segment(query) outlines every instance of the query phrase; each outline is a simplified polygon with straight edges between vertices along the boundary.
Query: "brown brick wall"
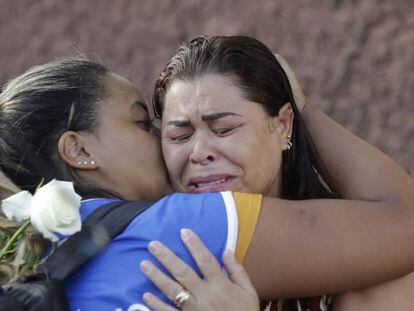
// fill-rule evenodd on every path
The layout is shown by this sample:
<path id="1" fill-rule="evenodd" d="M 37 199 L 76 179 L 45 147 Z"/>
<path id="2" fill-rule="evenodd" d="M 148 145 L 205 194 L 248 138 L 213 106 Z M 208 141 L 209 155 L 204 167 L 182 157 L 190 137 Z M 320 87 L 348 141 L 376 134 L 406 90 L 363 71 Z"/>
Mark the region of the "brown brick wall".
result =
<path id="1" fill-rule="evenodd" d="M 241 0 L 237 1 L 221 0 L 60 0 L 0 0 L 0 82 L 4 83 L 30 66 L 64 56 L 76 55 L 80 52 L 96 55 L 115 71 L 132 79 L 149 99 L 153 81 L 166 61 L 174 52 L 178 43 L 200 34 L 248 34 L 261 39 L 273 50 L 283 54 L 293 66 L 311 100 L 352 131 L 375 145 L 398 161 L 410 174 L 414 177 L 414 2 L 410 0 L 360 0 L 314 0 Z"/>

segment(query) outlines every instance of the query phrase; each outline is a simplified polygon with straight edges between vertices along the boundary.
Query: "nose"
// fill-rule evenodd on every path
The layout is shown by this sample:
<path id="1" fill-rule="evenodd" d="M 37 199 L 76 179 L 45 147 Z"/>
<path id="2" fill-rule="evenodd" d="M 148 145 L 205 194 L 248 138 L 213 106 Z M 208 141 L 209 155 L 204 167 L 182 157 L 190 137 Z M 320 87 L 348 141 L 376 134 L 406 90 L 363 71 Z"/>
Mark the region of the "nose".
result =
<path id="1" fill-rule="evenodd" d="M 210 163 L 215 161 L 218 157 L 218 153 L 216 148 L 215 148 L 211 142 L 208 137 L 198 137 L 194 143 L 192 151 L 190 155 L 190 160 L 192 164 L 206 165 Z"/>

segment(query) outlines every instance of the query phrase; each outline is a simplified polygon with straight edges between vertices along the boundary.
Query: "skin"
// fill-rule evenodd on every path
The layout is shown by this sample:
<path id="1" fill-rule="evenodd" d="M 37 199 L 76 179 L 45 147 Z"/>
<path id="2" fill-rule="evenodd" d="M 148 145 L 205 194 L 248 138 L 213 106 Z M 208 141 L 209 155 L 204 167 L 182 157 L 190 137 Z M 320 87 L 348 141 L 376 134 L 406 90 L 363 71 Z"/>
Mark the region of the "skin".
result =
<path id="1" fill-rule="evenodd" d="M 156 200 L 165 195 L 171 193 L 171 190 L 161 152 L 159 139 L 150 132 L 151 123 L 145 102 L 135 87 L 127 80 L 115 74 L 108 74 L 104 81 L 107 96 L 101 104 L 100 121 L 96 133 L 84 132 L 67 132 L 59 139 L 59 150 L 62 157 L 68 164 L 75 168 L 82 179 L 88 184 L 92 184 L 104 189 L 110 189 L 119 196 L 127 200 Z M 151 178 L 143 178 L 143 176 L 151 176 Z"/>
<path id="2" fill-rule="evenodd" d="M 379 311 L 398 310 L 407 311 L 412 310 L 412 306 L 414 306 L 414 301 L 412 293 L 414 289 L 414 272 L 405 277 L 361 290 L 352 291 L 341 294 L 335 296 L 333 309 L 340 311 L 356 310 L 365 311 Z M 296 76 L 285 59 L 281 55 L 276 55 L 277 59 L 284 69 L 288 76 L 295 96 L 295 101 L 301 106 L 301 110 L 305 107 L 306 100 Z"/>
<path id="3" fill-rule="evenodd" d="M 254 311 L 259 310 L 259 302 L 257 294 L 243 266 L 238 263 L 231 251 L 227 250 L 223 253 L 223 263 L 228 275 L 224 274 L 218 262 L 193 231 L 189 229 L 181 229 L 181 237 L 183 242 L 193 257 L 204 277 L 203 280 L 172 252 L 160 243 L 156 242 L 150 242 L 149 249 L 151 254 L 161 262 L 172 274 L 181 283 L 179 284 L 169 278 L 154 265 L 149 261 L 143 261 L 140 266 L 143 273 L 173 301 L 177 294 L 181 291 L 183 287 L 190 289 L 191 294 L 188 300 L 179 309 L 186 310 L 250 310 Z M 142 300 L 154 310 L 165 311 L 177 310 L 150 293 L 145 293 Z M 183 278 L 185 270 L 193 277 L 189 278 Z M 174 265 L 169 264 L 174 261 Z"/>
<path id="4" fill-rule="evenodd" d="M 178 80 L 172 83 L 167 93 L 165 110 L 162 121 L 162 147 L 172 184 L 176 191 L 194 193 L 230 190 L 242 192 L 261 193 L 265 195 L 278 197 L 280 193 L 282 151 L 287 149 L 288 136 L 291 132 L 293 114 L 289 103 L 284 106 L 277 117 L 270 117 L 260 105 L 246 99 L 240 88 L 236 86 L 232 77 L 215 74 L 206 74 L 189 81 Z"/>
<path id="5" fill-rule="evenodd" d="M 413 202 L 411 181 L 394 163 L 372 148 L 350 136 L 314 109 L 306 109 L 317 142 L 328 141 L 325 147 L 321 145 L 322 156 L 333 159 L 327 162 L 328 170 L 336 169 L 340 191 L 355 198 L 373 200 L 372 207 L 367 209 L 367 202 L 351 201 L 346 204 L 330 200 L 313 200 L 309 202 L 291 202 L 284 200 L 264 200 L 264 204 L 255 234 L 245 262 L 248 271 L 253 277 L 252 281 L 262 297 L 273 297 L 326 292 L 333 289 L 341 290 L 352 288 L 353 284 L 368 285 L 400 275 L 413 262 L 411 246 L 413 237 L 406 229 L 411 228 L 413 216 L 405 207 Z M 165 176 L 165 171 L 160 169 L 161 159 L 149 154 L 133 153 L 130 144 L 135 144 L 133 149 L 159 152 L 156 138 L 142 128 L 142 123 L 137 123 L 131 116 L 131 108 L 140 97 L 129 83 L 122 83 L 112 76 L 107 76 L 109 98 L 102 103 L 102 122 L 96 133 L 64 133 L 59 144 L 62 158 L 78 172 L 85 181 L 109 189 L 114 189 L 122 197 L 130 199 L 140 199 L 169 193 L 168 182 L 164 189 L 163 183 L 142 180 L 142 176 Z M 370 248 L 361 241 L 361 231 L 367 239 L 375 241 L 378 236 L 384 237 L 380 247 L 391 251 L 383 255 L 374 245 Z M 310 258 L 304 263 L 297 255 L 299 250 L 304 253 L 324 253 L 327 258 Z M 342 261 L 349 256 L 360 269 L 347 269 Z M 380 176 L 373 180 L 365 172 L 375 172 L 384 171 L 385 179 Z M 334 160 L 349 151 L 353 156 L 340 162 Z M 133 165 L 143 160 L 148 166 L 136 171 Z M 333 271 L 321 280 L 322 273 L 313 267 L 324 267 L 325 271 Z M 274 241 L 273 235 L 289 237 L 289 245 L 286 240 Z M 140 183 L 149 183 L 145 192 L 136 185 Z M 122 176 L 135 183 L 134 187 L 127 186 Z M 331 240 L 322 245 L 326 232 L 330 233 Z M 94 165 L 78 165 L 79 161 L 93 161 Z M 109 154 L 111 149 L 120 151 L 116 158 Z M 263 252 L 275 253 L 272 258 L 262 257 Z M 388 224 L 380 227 L 372 227 L 373 218 L 377 224 Z M 276 264 L 281 269 L 276 272 L 270 268 Z M 328 126 L 329 130 L 318 131 L 318 127 Z M 350 249 L 346 239 L 355 241 Z M 379 259 L 374 262 L 365 259 L 374 257 Z M 391 262 L 399 268 L 393 269 L 389 268 Z M 316 219 L 318 223 L 317 228 L 311 225 Z M 284 219 L 275 226 L 276 219 Z M 106 127 L 106 118 L 112 122 Z M 337 244 L 345 246 L 337 250 Z M 402 241 L 398 246 L 393 241 Z M 406 246 L 401 252 L 401 244 Z M 298 267 L 293 272 L 291 266 Z M 362 192 L 360 183 L 364 184 Z M 339 220 L 333 224 L 332 219 Z M 128 143 L 123 144 L 120 138 Z M 304 273 L 308 279 L 304 281 Z M 325 249 L 332 249 L 332 253 Z"/>
<path id="6" fill-rule="evenodd" d="M 331 257 L 329 252 L 342 253 L 345 258 L 361 259 L 369 257 L 370 253 L 357 233 L 354 237 L 354 247 L 346 251 L 342 248 L 338 248 L 343 238 L 337 235 L 338 228 L 350 237 L 358 226 L 362 233 L 365 229 L 364 239 L 373 242 L 377 240 L 375 236 L 383 236 L 383 241 L 376 247 L 386 249 L 398 239 L 398 235 L 392 237 L 388 235 L 392 229 L 400 227 L 403 233 L 405 224 L 409 228 L 412 217 L 409 202 L 413 199 L 412 190 L 412 180 L 384 155 L 346 131 L 313 106 L 307 106 L 304 116 L 327 168 L 331 173 L 335 184 L 348 202 L 335 200 L 313 200 L 291 204 L 291 214 L 286 214 L 285 223 L 288 223 L 290 228 L 306 228 L 301 232 L 290 231 L 287 227 L 272 226 L 274 210 L 263 208 L 258 225 L 269 228 L 265 230 L 257 229 L 252 243 L 244 263 L 255 285 L 262 297 L 277 297 L 278 293 L 271 294 L 261 287 L 262 278 L 274 281 L 278 276 L 271 277 L 272 272 L 264 269 L 267 265 L 265 256 L 258 257 L 252 254 L 271 250 L 276 255 L 270 259 L 276 262 L 278 250 L 283 249 L 285 257 L 291 259 L 287 266 L 279 265 L 279 277 L 287 271 L 285 287 L 293 286 L 297 289 L 302 286 L 321 289 L 320 293 L 330 292 L 336 287 L 335 282 L 323 290 L 318 282 L 313 283 L 311 279 L 295 283 L 295 273 L 288 267 L 297 266 L 296 273 L 312 275 L 315 271 L 314 280 L 318 280 L 318 267 L 324 267 L 324 271 L 330 271 L 322 281 L 329 283 L 328 279 L 333 275 L 343 279 L 350 286 L 357 279 L 351 270 L 334 265 L 331 260 L 310 263 L 299 260 L 295 265 L 295 259 L 301 251 L 289 253 L 292 248 L 290 244 L 273 247 L 269 240 L 266 244 L 266 236 L 288 235 L 295 239 L 303 241 L 303 250 L 311 245 L 315 253 L 324 253 L 326 259 Z M 382 265 L 385 257 L 392 257 L 398 254 L 406 262 L 413 256 L 399 244 L 392 252 L 379 254 L 375 261 L 366 261 L 366 266 L 360 270 L 360 275 L 377 282 L 392 269 L 389 265 L 380 270 L 382 275 L 371 275 L 372 267 Z M 185 165 L 181 165 L 178 170 L 169 167 L 169 171 L 178 185 L 185 186 Z M 387 225 L 376 231 L 371 223 L 363 221 L 358 209 L 367 209 L 367 219 L 375 219 Z M 172 272 L 174 271 L 172 263 L 178 264 L 164 252 L 156 257 Z M 318 237 L 314 236 L 315 221 L 319 225 L 326 220 L 324 233 Z M 356 224 L 355 229 L 341 221 L 348 217 L 355 218 L 349 223 Z M 302 224 L 292 225 L 299 214 L 304 215 Z M 400 209 L 404 205 L 408 207 L 406 216 L 398 216 Z M 326 236 L 328 232 L 333 243 L 331 247 L 326 248 Z M 180 283 L 188 281 L 181 271 L 179 278 Z M 191 153 L 187 153 L 187 160 L 180 161 L 189 166 Z M 169 152 L 166 156 L 168 166 L 170 162 L 168 158 L 172 152 L 163 146 L 163 150 Z M 280 285 L 267 283 L 265 287 L 274 289 Z M 325 250 L 320 249 L 320 241 L 325 241 Z M 192 106 L 192 98 L 188 96 L 186 103 Z M 279 296 L 288 295 L 288 291 L 280 291 Z M 280 200 L 279 205 L 290 205 L 284 200 Z M 305 99 L 299 99 L 298 103 L 303 105 Z M 294 77 L 293 72 L 288 72 L 289 77 Z M 262 243 L 268 246 L 260 250 Z M 384 173 L 380 176 L 375 173 L 379 171 Z M 304 290 L 303 295 L 312 294 Z M 155 272 L 152 278 L 159 278 Z M 393 268 L 399 267 L 394 261 Z M 384 210 L 388 210 L 385 215 L 381 215 Z M 298 84 L 293 86 L 294 90 L 298 88 Z M 167 109 L 169 95 L 167 91 Z M 336 219 L 336 223 L 327 219 Z M 174 111 L 173 104 L 169 110 Z M 205 145 L 211 149 L 213 145 Z M 173 87 L 168 91 L 175 91 Z M 202 154 L 203 149 L 197 151 Z M 308 231 L 305 226 L 310 226 Z M 371 176 L 377 176 L 374 180 Z M 177 95 L 172 97 L 173 101 Z"/>
<path id="7" fill-rule="evenodd" d="M 133 200 L 156 200 L 170 193 L 171 190 L 161 152 L 160 140 L 151 133 L 151 126 L 146 104 L 137 90 L 129 81 L 115 74 L 109 74 L 105 79 L 106 97 L 101 104 L 100 114 L 101 118 L 99 127 L 96 133 L 83 133 L 69 131 L 63 134 L 58 143 L 59 151 L 63 160 L 75 169 L 82 179 L 93 185 L 97 185 L 103 189 L 113 189 L 121 198 Z M 229 309 L 237 309 L 241 306 L 248 306 L 248 310 L 258 310 L 258 297 L 243 267 L 237 263 L 232 254 L 227 254 L 224 264 L 229 273 L 230 277 L 225 283 L 226 287 L 222 289 L 231 294 L 234 299 L 224 299 L 216 302 L 218 310 Z M 217 262 L 215 268 L 208 271 L 215 271 L 217 275 L 221 275 L 221 280 L 225 278 Z M 151 176 L 151 178 L 142 178 L 142 176 Z M 199 249 L 198 254 L 203 254 Z M 203 252 L 207 253 L 205 247 Z"/>

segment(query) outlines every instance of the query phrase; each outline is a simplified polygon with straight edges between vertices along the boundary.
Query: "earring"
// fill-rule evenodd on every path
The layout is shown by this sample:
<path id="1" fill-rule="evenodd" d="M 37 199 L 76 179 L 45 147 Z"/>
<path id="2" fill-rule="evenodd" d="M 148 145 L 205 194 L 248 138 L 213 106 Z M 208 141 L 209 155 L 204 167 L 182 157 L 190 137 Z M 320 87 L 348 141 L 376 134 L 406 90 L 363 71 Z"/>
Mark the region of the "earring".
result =
<path id="1" fill-rule="evenodd" d="M 290 142 L 292 136 L 290 135 L 292 134 L 288 134 L 287 136 L 287 140 L 288 140 L 286 144 L 287 146 L 286 145 L 286 150 L 288 151 L 292 148 L 293 144 L 291 141 Z"/>
<path id="2" fill-rule="evenodd" d="M 89 165 L 87 164 L 94 165 L 95 163 L 94 159 L 93 161 L 92 159 L 90 163 L 87 162 L 89 161 L 82 161 L 84 162 L 80 161 L 76 162 L 79 164 L 77 165 L 83 165 L 81 164 L 85 165 Z"/>

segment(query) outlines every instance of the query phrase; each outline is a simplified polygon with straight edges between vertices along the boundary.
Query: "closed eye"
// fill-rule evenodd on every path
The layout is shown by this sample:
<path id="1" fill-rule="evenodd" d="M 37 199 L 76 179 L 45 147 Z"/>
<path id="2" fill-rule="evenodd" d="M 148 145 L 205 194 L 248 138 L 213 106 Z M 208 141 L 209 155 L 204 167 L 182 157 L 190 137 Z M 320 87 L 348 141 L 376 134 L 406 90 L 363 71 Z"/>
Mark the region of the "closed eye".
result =
<path id="1" fill-rule="evenodd" d="M 212 129 L 212 131 L 216 134 L 220 135 L 224 135 L 232 131 L 234 129 L 232 128 L 221 128 L 219 129 Z"/>
<path id="2" fill-rule="evenodd" d="M 240 125 L 235 127 L 221 128 L 213 128 L 211 129 L 216 135 L 224 137 L 225 136 L 227 136 L 233 133 L 236 129 L 240 127 L 242 125 Z"/>
<path id="3" fill-rule="evenodd" d="M 149 131 L 151 129 L 152 125 L 152 121 L 149 119 L 145 120 L 139 120 L 134 122 L 140 127 L 146 131 Z"/>
<path id="4" fill-rule="evenodd" d="M 187 133 L 183 134 L 167 138 L 170 140 L 170 141 L 178 143 L 183 142 L 190 138 L 192 135 L 192 133 Z"/>

